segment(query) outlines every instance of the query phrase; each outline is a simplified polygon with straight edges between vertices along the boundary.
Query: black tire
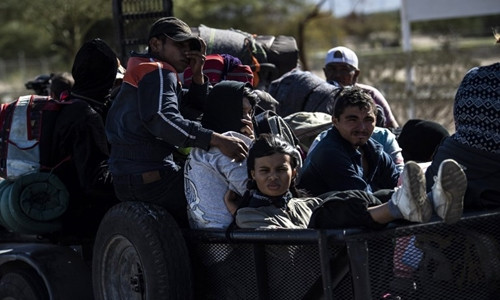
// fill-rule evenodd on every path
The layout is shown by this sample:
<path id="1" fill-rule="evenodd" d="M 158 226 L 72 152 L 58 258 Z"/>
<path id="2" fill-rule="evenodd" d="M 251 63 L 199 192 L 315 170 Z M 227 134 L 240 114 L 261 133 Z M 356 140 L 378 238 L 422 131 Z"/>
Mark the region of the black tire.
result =
<path id="1" fill-rule="evenodd" d="M 96 299 L 110 300 L 115 299 L 145 299 L 149 300 L 164 299 L 191 299 L 193 294 L 191 268 L 189 254 L 182 233 L 171 215 L 163 208 L 153 204 L 140 202 L 123 202 L 112 207 L 105 215 L 99 227 L 94 246 L 92 267 L 94 294 Z"/>
<path id="2" fill-rule="evenodd" d="M 12 270 L 4 274 L 0 279 L 0 300 L 8 299 L 11 300 L 48 300 L 49 297 L 43 281 L 41 277 L 37 275 L 35 271 L 31 269 L 23 269 L 19 268 L 19 269 Z"/>

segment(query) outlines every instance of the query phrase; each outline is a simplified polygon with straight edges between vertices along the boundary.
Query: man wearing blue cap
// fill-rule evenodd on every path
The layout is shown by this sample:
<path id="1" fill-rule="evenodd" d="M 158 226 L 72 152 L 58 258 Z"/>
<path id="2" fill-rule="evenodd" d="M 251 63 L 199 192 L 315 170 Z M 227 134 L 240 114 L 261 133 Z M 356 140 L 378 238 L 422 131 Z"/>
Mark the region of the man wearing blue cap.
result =
<path id="1" fill-rule="evenodd" d="M 222 153 L 238 161 L 242 160 L 247 156 L 248 147 L 243 141 L 235 137 L 224 136 L 203 127 L 197 122 L 188 119 L 186 113 L 190 109 L 202 111 L 209 88 L 208 81 L 202 72 L 205 59 L 206 44 L 202 39 L 192 34 L 190 27 L 184 22 L 174 17 L 167 17 L 158 19 L 152 26 L 149 33 L 148 52 L 143 54 L 133 53 L 127 64 L 127 68 L 120 91 L 113 102 L 106 124 L 106 133 L 111 146 L 109 165 L 113 175 L 115 191 L 121 201 L 143 201 L 155 203 L 165 207 L 176 219 L 180 226 L 187 226 L 186 200 L 184 195 L 183 172 L 182 166 L 174 160 L 173 155 L 178 147 L 195 147 L 207 150 L 213 146 L 219 148 Z M 188 92 L 184 91 L 179 81 L 178 73 L 184 71 L 189 65 L 193 73 L 193 82 Z"/>

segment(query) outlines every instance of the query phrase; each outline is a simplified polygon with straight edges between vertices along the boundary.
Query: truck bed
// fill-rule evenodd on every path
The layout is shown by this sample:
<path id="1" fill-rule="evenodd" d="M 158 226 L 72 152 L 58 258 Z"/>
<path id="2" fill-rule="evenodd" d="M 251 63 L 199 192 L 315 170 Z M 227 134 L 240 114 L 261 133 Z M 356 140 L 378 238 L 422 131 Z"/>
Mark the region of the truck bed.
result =
<path id="1" fill-rule="evenodd" d="M 371 231 L 355 228 L 332 230 L 229 230 L 189 230 L 184 232 L 190 250 L 195 276 L 196 297 L 200 299 L 395 299 L 399 296 L 403 299 L 497 299 L 500 289 L 500 211 L 466 213 L 458 223 L 451 225 L 446 224 L 436 218 L 424 225 L 405 222 L 391 223 L 384 230 Z M 408 246 L 410 240 L 415 241 Z"/>

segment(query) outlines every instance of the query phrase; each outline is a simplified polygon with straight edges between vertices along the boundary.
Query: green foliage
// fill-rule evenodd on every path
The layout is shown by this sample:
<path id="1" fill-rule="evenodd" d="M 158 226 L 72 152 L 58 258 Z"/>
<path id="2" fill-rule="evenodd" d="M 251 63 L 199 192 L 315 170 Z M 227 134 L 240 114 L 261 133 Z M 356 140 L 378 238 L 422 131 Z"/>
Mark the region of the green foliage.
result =
<path id="1" fill-rule="evenodd" d="M 367 44 L 371 47 L 397 46 L 400 36 L 399 11 L 367 15 L 352 14 L 342 19 L 335 18 L 330 11 L 325 11 L 323 6 L 318 8 L 318 13 L 311 16 L 319 2 L 315 0 L 179 0 L 173 0 L 174 15 L 184 20 L 193 27 L 202 24 L 211 27 L 224 29 L 231 28 L 262 35 L 288 35 L 300 40 L 299 25 L 305 25 L 301 51 L 309 56 L 339 44 L 345 44 L 348 38 L 351 43 Z M 107 41 L 118 54 L 119 50 L 116 41 L 116 29 L 113 24 L 112 0 L 1 0 L 0 7 L 2 14 L 0 21 L 0 51 L 2 59 L 17 59 L 19 53 L 24 53 L 26 58 L 55 57 L 64 65 L 71 65 L 74 56 L 83 42 L 91 38 L 100 37 Z M 464 36 L 491 36 L 491 26 L 498 26 L 498 15 L 473 18 L 414 23 L 412 27 L 416 33 L 421 32 L 427 34 L 452 34 L 459 33 Z"/>
<path id="2" fill-rule="evenodd" d="M 226 29 L 231 28 L 239 29 L 250 33 L 269 34 L 289 34 L 289 32 L 283 32 L 282 28 L 290 28 L 293 21 L 296 17 L 304 14 L 308 8 L 312 7 L 311 0 L 281 0 L 273 1 L 251 0 L 233 0 L 229 1 L 211 0 L 185 0 L 174 2 L 174 15 L 184 20 L 192 26 L 197 26 L 203 24 L 210 27 Z"/>
<path id="3" fill-rule="evenodd" d="M 2 58 L 17 58 L 21 53 L 28 57 L 37 57 L 41 55 L 50 55 L 54 54 L 50 50 L 50 44 L 48 35 L 38 31 L 36 27 L 31 24 L 24 24 L 20 21 L 13 21 L 3 26 L 0 27 L 0 47 L 2 55 Z"/>
<path id="4" fill-rule="evenodd" d="M 97 20 L 111 16 L 111 4 L 109 0 L 61 0 L 39 1 L 20 0 L 16 1 L 10 0 L 4 0 L 3 6 L 8 6 L 9 13 L 6 19 L 0 20 L 3 30 L 12 30 L 5 34 L 1 34 L 0 45 L 7 47 L 23 39 L 17 48 L 21 47 L 26 53 L 42 55 L 49 53 L 58 53 L 63 61 L 70 63 L 84 40 L 84 36 Z M 8 58 L 14 53 L 2 51 L 2 58 Z M 27 50 L 29 42 L 31 49 Z"/>
<path id="5" fill-rule="evenodd" d="M 306 44 L 309 51 L 313 51 L 317 49 L 327 49 L 331 48 L 336 45 L 342 44 L 346 37 L 346 33 L 342 26 L 342 21 L 331 16 L 326 16 L 312 20 L 306 29 L 306 36 L 307 40 Z"/>

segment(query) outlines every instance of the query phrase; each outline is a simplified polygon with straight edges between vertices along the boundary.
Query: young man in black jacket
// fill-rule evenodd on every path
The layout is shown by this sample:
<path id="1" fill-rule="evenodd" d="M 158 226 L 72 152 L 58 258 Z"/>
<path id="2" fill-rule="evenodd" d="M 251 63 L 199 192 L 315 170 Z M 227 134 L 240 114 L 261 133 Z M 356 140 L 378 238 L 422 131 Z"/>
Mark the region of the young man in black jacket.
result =
<path id="1" fill-rule="evenodd" d="M 203 110 L 209 87 L 208 81 L 202 72 L 205 59 L 206 44 L 199 37 L 194 36 L 186 23 L 174 17 L 165 17 L 156 21 L 150 29 L 148 52 L 143 54 L 133 54 L 128 63 L 121 90 L 113 101 L 106 124 L 106 133 L 111 144 L 110 169 L 113 174 L 115 190 L 121 201 L 143 201 L 155 203 L 165 207 L 176 219 L 181 226 L 187 226 L 186 200 L 184 195 L 183 176 L 183 168 L 172 158 L 177 148 L 195 147 L 207 150 L 212 146 L 217 147 L 226 155 L 238 161 L 244 160 L 249 148 L 239 138 L 224 136 L 202 127 L 200 123 L 186 118 L 188 109 Z M 193 81 L 187 93 L 183 90 L 177 73 L 183 72 L 189 65 L 193 73 Z"/>

